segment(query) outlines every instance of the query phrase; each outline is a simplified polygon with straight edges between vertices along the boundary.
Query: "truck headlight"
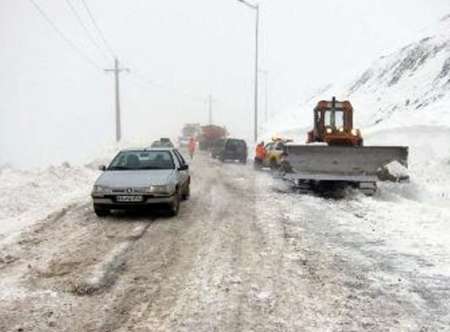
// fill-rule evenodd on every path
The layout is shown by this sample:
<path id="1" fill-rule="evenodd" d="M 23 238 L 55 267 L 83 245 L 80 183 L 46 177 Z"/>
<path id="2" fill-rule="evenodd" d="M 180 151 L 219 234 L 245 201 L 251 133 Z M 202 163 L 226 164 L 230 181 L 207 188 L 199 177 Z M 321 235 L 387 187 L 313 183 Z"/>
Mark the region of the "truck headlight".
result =
<path id="1" fill-rule="evenodd" d="M 341 133 L 344 132 L 344 128 L 342 127 L 340 127 L 339 129 L 339 133 L 340 131 Z"/>
<path id="2" fill-rule="evenodd" d="M 357 136 L 358 136 L 358 130 L 356 129 L 352 129 L 351 131 L 352 135 Z"/>
<path id="3" fill-rule="evenodd" d="M 94 185 L 93 189 L 93 193 L 111 193 L 111 188 L 107 187 L 108 186 Z"/>
<path id="4" fill-rule="evenodd" d="M 175 190 L 175 185 L 170 184 L 168 185 L 155 185 L 149 186 L 146 190 L 147 193 L 164 194 L 172 194 Z"/>
<path id="5" fill-rule="evenodd" d="M 327 134 L 331 134 L 332 133 L 332 129 L 331 128 L 327 128 L 326 131 Z"/>

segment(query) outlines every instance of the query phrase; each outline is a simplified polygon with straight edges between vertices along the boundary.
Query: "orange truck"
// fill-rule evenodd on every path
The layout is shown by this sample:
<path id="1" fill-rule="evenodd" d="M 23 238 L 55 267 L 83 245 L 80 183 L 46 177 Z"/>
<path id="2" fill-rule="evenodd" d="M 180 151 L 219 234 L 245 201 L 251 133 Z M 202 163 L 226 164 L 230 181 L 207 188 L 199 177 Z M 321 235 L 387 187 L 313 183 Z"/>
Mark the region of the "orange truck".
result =
<path id="1" fill-rule="evenodd" d="M 222 127 L 214 125 L 207 125 L 201 127 L 201 131 L 199 135 L 198 134 L 199 149 L 205 151 L 203 150 L 208 150 L 212 148 L 215 142 L 219 140 L 227 137 L 228 133 L 225 127 Z"/>

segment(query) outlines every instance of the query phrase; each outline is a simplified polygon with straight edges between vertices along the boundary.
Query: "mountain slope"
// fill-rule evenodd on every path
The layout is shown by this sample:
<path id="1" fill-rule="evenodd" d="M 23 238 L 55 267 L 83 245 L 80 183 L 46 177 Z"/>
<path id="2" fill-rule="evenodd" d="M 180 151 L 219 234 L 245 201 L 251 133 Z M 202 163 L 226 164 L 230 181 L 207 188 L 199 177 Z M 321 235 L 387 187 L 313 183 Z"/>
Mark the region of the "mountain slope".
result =
<path id="1" fill-rule="evenodd" d="M 404 126 L 420 124 L 433 125 L 450 125 L 450 54 L 450 15 L 442 19 L 435 34 L 421 39 L 404 47 L 391 55 L 381 57 L 367 70 L 358 78 L 342 89 L 338 89 L 342 94 L 353 102 L 357 111 L 357 118 L 364 127 L 372 126 L 378 124 L 389 127 Z"/>
<path id="2" fill-rule="evenodd" d="M 429 125 L 450 126 L 450 15 L 446 15 L 436 26 L 429 29 L 425 36 L 388 55 L 382 56 L 375 60 L 369 68 L 349 82 L 342 84 L 330 84 L 320 89 L 309 98 L 296 107 L 281 113 L 274 117 L 264 129 L 268 136 L 276 133 L 308 128 L 312 126 L 312 110 L 317 101 L 335 96 L 339 99 L 350 99 L 355 109 L 355 125 L 361 128 L 383 129 L 419 125 Z"/>

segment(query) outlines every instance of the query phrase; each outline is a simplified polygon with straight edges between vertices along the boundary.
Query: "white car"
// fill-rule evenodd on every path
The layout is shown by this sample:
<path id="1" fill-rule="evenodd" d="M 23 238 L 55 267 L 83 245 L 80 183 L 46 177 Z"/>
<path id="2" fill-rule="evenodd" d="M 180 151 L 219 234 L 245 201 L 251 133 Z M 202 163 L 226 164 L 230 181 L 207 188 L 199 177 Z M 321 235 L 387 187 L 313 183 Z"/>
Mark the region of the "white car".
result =
<path id="1" fill-rule="evenodd" d="M 151 148 L 149 149 L 133 149 L 120 151 L 108 166 L 101 166 L 102 173 L 95 183 L 91 194 L 95 213 L 100 217 L 108 215 L 112 209 L 134 209 L 159 205 L 165 205 L 170 208 L 171 215 L 177 215 L 180 208 L 180 200 L 189 198 L 191 178 L 189 172 L 189 167 L 183 157 L 176 149 L 168 148 Z"/>

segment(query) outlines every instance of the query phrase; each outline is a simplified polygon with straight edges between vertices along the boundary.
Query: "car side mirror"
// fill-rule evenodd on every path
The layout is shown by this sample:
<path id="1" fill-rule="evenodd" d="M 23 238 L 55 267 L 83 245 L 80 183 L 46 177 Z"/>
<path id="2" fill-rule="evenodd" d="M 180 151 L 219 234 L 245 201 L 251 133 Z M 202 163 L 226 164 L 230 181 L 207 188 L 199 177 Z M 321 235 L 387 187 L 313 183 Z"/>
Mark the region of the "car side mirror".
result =
<path id="1" fill-rule="evenodd" d="M 181 166 L 177 169 L 180 171 L 188 170 L 189 169 L 189 165 L 186 164 Z"/>
<path id="2" fill-rule="evenodd" d="M 106 171 L 106 166 L 105 165 L 101 165 L 97 168 L 101 171 Z"/>

